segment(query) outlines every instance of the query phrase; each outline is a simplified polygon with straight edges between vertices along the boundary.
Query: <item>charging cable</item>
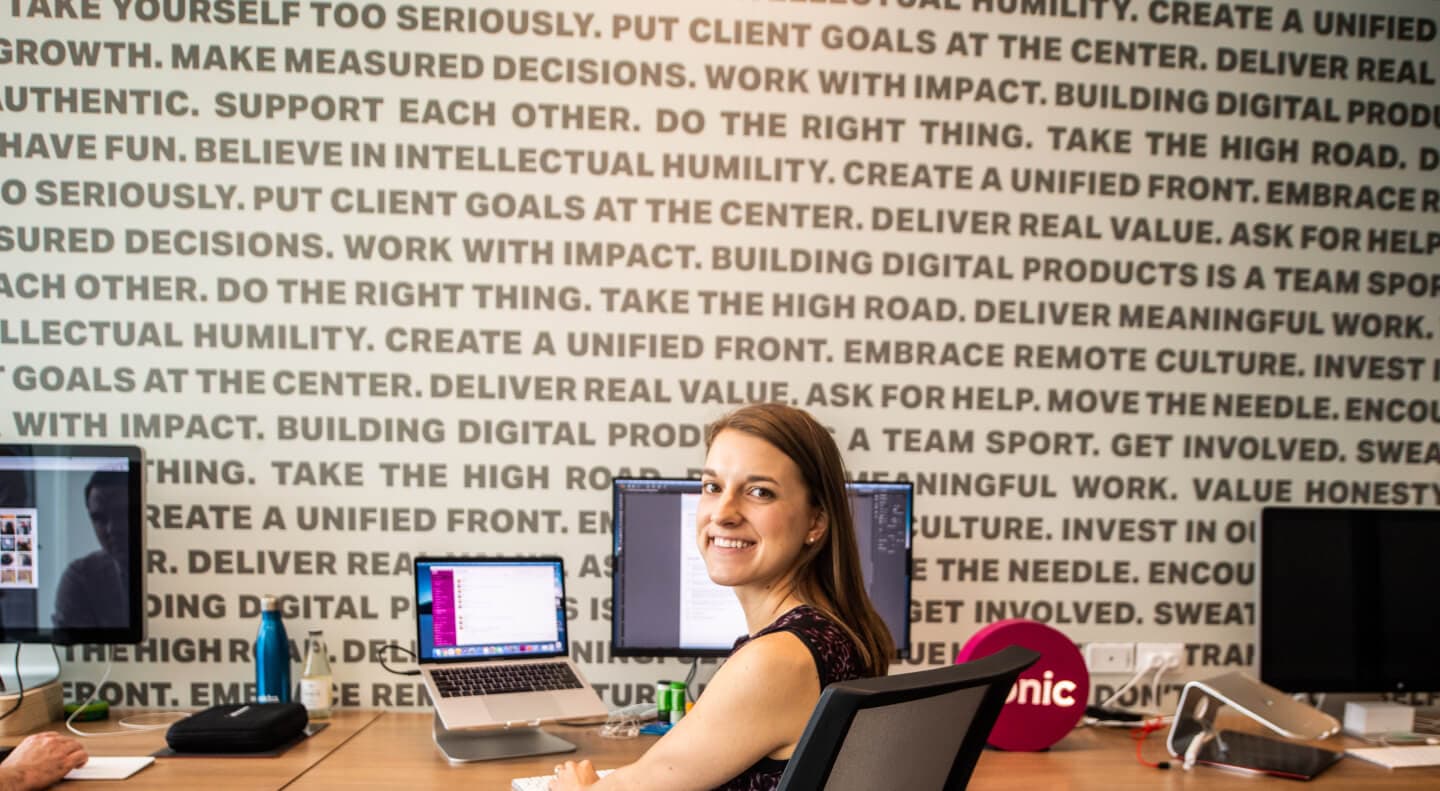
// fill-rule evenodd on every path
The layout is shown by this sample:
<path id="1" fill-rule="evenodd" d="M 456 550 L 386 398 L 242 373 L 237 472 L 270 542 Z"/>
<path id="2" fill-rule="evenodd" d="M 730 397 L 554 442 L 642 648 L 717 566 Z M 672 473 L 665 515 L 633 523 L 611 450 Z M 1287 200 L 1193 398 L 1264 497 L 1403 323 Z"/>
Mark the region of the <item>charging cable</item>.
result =
<path id="1" fill-rule="evenodd" d="M 1169 669 L 1163 662 L 1154 662 L 1155 670 L 1151 685 L 1152 701 L 1156 708 L 1160 709 L 1161 682 L 1162 678 Z"/>
<path id="2" fill-rule="evenodd" d="M 386 664 L 382 654 L 379 658 L 379 663 L 383 669 L 392 674 L 407 676 L 416 676 L 421 675 L 421 670 L 397 670 Z M 396 643 L 391 643 L 382 647 L 382 651 L 388 650 L 401 652 L 403 654 L 409 655 L 412 659 L 417 657 L 415 652 Z"/>
<path id="3" fill-rule="evenodd" d="M 1103 701 L 1099 705 L 1100 708 L 1110 708 L 1113 703 L 1122 695 L 1133 687 L 1149 671 L 1148 667 L 1137 672 L 1128 680 Z"/>
<path id="4" fill-rule="evenodd" d="M 1152 658 L 1150 663 L 1146 667 L 1138 668 L 1132 677 L 1099 704 L 1099 708 L 1109 708 L 1118 698 L 1137 684 L 1148 674 L 1154 671 L 1155 675 L 1152 681 L 1152 695 L 1158 703 L 1158 689 L 1161 676 L 1168 669 L 1159 656 Z"/>
<path id="5" fill-rule="evenodd" d="M 654 719 L 656 714 L 656 706 L 649 704 L 636 704 L 617 709 L 610 712 L 605 723 L 600 730 L 600 735 L 605 738 L 618 739 L 625 739 L 634 738 L 639 735 L 641 722 Z"/>
<path id="6" fill-rule="evenodd" d="M 1207 725 L 1204 731 L 1193 737 L 1186 750 L 1182 768 L 1187 771 L 1193 768 L 1204 745 L 1213 739 L 1221 755 L 1228 753 L 1228 748 L 1220 734 L 1211 727 Z"/>
<path id="7" fill-rule="evenodd" d="M 113 670 L 115 646 L 109 646 L 105 670 L 91 695 L 64 721 L 67 730 L 80 737 L 89 738 L 109 736 L 128 735 L 138 731 L 146 731 L 162 729 L 190 716 L 188 712 L 176 712 L 154 713 L 146 715 L 136 715 L 120 719 L 118 723 L 120 729 L 105 731 L 82 731 L 74 726 L 74 720 L 92 704 L 98 697 Z M 143 717 L 160 717 L 169 718 L 159 722 L 148 722 L 138 721 Z"/>
<path id="8" fill-rule="evenodd" d="M 1192 739 L 1186 750 L 1183 760 L 1182 767 L 1186 772 L 1193 768 L 1204 745 L 1212 738 L 1211 733 L 1208 729 L 1195 735 Z"/>
<path id="9" fill-rule="evenodd" d="M 1166 727 L 1169 718 L 1153 718 L 1146 720 L 1138 727 L 1131 730 L 1131 737 L 1136 743 L 1136 759 L 1144 765 L 1163 770 L 1170 768 L 1170 761 L 1151 762 L 1145 758 L 1142 751 L 1144 741 L 1150 733 Z"/>

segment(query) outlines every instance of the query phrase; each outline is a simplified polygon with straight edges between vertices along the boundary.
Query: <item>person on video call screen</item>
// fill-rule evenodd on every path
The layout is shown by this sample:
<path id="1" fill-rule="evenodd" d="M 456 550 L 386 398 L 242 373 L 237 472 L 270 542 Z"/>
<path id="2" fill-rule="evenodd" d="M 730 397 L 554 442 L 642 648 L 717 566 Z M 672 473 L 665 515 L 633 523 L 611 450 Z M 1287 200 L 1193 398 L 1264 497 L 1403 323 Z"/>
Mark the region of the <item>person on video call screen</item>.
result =
<path id="1" fill-rule="evenodd" d="M 101 548 L 71 562 L 62 576 L 56 594 L 54 626 L 61 629 L 108 627 L 120 627 L 127 623 L 129 608 L 128 568 L 130 563 L 128 542 L 129 496 L 126 475 L 117 472 L 97 471 L 84 488 L 85 506 Z"/>

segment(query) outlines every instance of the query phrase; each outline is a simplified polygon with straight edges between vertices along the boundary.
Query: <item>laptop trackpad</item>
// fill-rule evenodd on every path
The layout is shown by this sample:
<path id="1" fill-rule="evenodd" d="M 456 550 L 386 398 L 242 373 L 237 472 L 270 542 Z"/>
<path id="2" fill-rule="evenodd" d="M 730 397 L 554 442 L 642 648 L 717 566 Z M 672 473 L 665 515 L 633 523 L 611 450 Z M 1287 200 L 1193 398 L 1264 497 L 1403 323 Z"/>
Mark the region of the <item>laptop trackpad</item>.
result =
<path id="1" fill-rule="evenodd" d="M 485 698 L 485 703 L 493 719 L 501 723 L 509 721 L 520 721 L 527 722 L 542 719 L 553 719 L 562 716 L 562 708 L 556 696 L 552 694 L 521 693 L 490 696 Z"/>

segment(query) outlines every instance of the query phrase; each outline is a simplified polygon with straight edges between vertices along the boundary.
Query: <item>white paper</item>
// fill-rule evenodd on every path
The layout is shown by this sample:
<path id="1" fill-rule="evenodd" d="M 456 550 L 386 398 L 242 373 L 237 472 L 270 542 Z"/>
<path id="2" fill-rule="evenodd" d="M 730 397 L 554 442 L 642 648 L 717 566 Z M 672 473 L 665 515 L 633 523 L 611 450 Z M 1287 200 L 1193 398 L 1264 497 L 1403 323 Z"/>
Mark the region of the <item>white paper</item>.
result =
<path id="1" fill-rule="evenodd" d="M 69 780 L 121 780 L 127 778 L 154 762 L 154 758 L 149 756 L 132 757 L 128 756 L 91 756 L 85 765 L 69 772 L 64 779 Z"/>
<path id="2" fill-rule="evenodd" d="M 1378 764 L 1390 769 L 1440 765 L 1440 746 L 1389 746 L 1374 748 L 1352 748 L 1345 751 L 1348 755 Z"/>
<path id="3" fill-rule="evenodd" d="M 681 534 L 680 644 L 684 646 L 729 649 L 738 637 L 748 632 L 743 610 L 732 589 L 714 583 L 710 578 L 696 540 L 696 514 L 700 497 L 697 493 L 682 495 L 682 511 L 679 524 L 675 527 Z"/>

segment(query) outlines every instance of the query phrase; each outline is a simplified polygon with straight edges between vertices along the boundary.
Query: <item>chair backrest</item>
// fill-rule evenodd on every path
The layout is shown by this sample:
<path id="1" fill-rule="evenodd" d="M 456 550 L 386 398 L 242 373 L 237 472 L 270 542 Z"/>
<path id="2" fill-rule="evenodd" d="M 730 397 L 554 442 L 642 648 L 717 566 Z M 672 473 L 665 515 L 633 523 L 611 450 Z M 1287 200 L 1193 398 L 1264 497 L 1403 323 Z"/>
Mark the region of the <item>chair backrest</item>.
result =
<path id="1" fill-rule="evenodd" d="M 966 786 L 987 738 L 1018 675 L 1041 657 L 1036 651 L 1012 645 L 995 654 L 975 661 L 924 671 L 831 684 L 825 688 L 779 784 L 779 791 L 959 791 Z"/>

